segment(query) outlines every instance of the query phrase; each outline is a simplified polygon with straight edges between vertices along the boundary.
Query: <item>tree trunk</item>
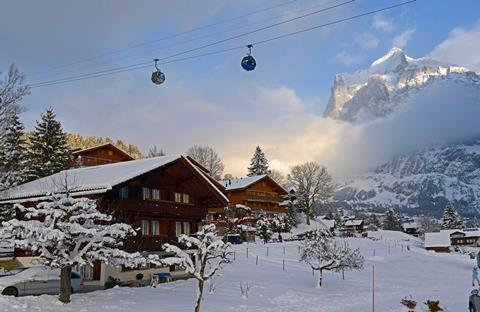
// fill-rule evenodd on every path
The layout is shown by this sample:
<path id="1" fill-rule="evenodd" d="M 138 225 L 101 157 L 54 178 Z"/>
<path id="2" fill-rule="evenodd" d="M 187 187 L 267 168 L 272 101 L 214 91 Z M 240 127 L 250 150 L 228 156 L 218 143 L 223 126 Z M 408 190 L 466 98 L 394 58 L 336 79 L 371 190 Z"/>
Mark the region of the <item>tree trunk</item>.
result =
<path id="1" fill-rule="evenodd" d="M 196 312 L 200 312 L 200 306 L 203 294 L 204 282 L 203 280 L 199 280 L 198 283 L 197 297 L 196 300 L 194 311 Z"/>
<path id="2" fill-rule="evenodd" d="M 320 269 L 319 271 L 317 283 L 317 288 L 321 288 L 322 286 L 323 270 Z"/>
<path id="3" fill-rule="evenodd" d="M 66 304 L 70 302 L 71 288 L 71 273 L 72 269 L 71 266 L 69 266 L 61 268 L 60 284 L 60 288 L 59 301 Z"/>

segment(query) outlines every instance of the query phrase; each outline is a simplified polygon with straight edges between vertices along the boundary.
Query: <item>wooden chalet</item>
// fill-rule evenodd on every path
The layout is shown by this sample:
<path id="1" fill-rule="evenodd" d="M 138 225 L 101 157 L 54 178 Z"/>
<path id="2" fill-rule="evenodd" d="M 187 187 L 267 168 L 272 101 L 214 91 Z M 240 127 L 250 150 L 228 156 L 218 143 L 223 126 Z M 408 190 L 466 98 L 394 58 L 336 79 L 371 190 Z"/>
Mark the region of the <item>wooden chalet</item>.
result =
<path id="1" fill-rule="evenodd" d="M 347 236 L 347 237 L 351 236 L 355 236 L 356 234 L 360 234 L 363 232 L 364 228 L 364 221 L 362 220 L 347 220 L 341 228 L 340 230 L 343 236 Z"/>
<path id="2" fill-rule="evenodd" d="M 438 252 L 449 252 L 451 248 L 455 248 L 464 246 L 473 247 L 480 247 L 480 229 L 455 229 L 451 230 L 442 230 L 439 232 L 425 233 L 425 250 L 432 250 Z"/>
<path id="3" fill-rule="evenodd" d="M 187 157 L 180 156 L 167 156 L 122 162 L 92 167 L 85 167 L 66 170 L 48 177 L 30 182 L 0 193 L 0 204 L 21 203 L 26 206 L 33 206 L 40 201 L 47 200 L 52 192 L 60 192 L 56 187 L 55 181 L 70 181 L 70 194 L 75 197 L 85 197 L 96 199 L 99 210 L 113 216 L 115 221 L 127 223 L 141 230 L 138 235 L 125 240 L 123 249 L 130 252 L 139 252 L 161 253 L 163 243 L 177 243 L 177 237 L 181 234 L 194 234 L 199 226 L 206 218 L 208 209 L 228 205 L 228 199 L 211 179 Z M 105 274 L 101 272 L 105 266 L 98 263 L 88 275 L 93 279 L 106 279 Z"/>
<path id="4" fill-rule="evenodd" d="M 83 149 L 76 149 L 72 151 L 73 159 L 71 166 L 73 167 L 77 167 L 94 166 L 107 164 L 121 162 L 134 160 L 134 158 L 111 143 L 105 144 Z"/>
<path id="5" fill-rule="evenodd" d="M 260 175 L 245 178 L 222 180 L 218 182 L 223 188 L 224 193 L 228 198 L 231 205 L 241 205 L 250 208 L 253 214 L 261 212 L 271 215 L 287 212 L 287 207 L 281 204 L 284 198 L 288 193 L 284 188 L 267 175 Z M 223 213 L 223 207 L 220 207 L 208 209 L 211 214 L 219 213 Z"/>

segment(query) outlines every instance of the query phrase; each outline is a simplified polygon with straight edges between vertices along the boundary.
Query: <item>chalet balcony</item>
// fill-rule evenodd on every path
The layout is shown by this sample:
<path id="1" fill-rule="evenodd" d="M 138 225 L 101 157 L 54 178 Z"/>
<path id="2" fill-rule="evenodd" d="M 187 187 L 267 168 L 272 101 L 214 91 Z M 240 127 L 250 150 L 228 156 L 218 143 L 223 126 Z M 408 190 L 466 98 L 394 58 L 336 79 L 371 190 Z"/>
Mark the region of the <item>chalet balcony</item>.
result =
<path id="1" fill-rule="evenodd" d="M 123 247 L 122 249 L 128 252 L 141 252 L 145 251 L 147 252 L 162 251 L 162 245 L 166 243 L 177 245 L 179 245 L 176 237 L 160 236 L 149 236 L 137 235 L 129 238 L 123 242 Z"/>
<path id="2" fill-rule="evenodd" d="M 118 211 L 131 214 L 132 213 L 145 213 L 163 216 L 180 217 L 185 217 L 197 219 L 202 219 L 206 217 L 207 213 L 207 208 L 202 206 L 198 206 L 191 204 L 186 204 L 167 201 L 157 200 L 120 199 L 110 201 L 108 205 Z"/>

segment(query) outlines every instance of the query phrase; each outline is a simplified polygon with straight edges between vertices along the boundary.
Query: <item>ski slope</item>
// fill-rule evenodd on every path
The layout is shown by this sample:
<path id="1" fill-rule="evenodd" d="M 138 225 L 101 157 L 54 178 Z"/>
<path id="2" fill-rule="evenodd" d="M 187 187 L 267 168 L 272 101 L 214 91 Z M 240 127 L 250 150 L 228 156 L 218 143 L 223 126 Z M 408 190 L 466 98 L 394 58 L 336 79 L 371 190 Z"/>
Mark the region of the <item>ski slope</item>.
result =
<path id="1" fill-rule="evenodd" d="M 411 295 L 418 301 L 429 299 L 438 299 L 450 311 L 466 311 L 471 285 L 471 270 L 475 262 L 465 255 L 455 254 L 437 254 L 423 250 L 421 240 L 399 232 L 379 231 L 371 234 L 376 239 L 358 238 L 350 238 L 346 241 L 353 247 L 359 247 L 365 257 L 365 268 L 361 271 L 346 271 L 344 281 L 341 274 L 329 272 L 324 274 L 324 288 L 315 288 L 315 279 L 310 268 L 303 263 L 298 262 L 298 252 L 295 242 L 260 244 L 243 244 L 235 247 L 235 262 L 226 267 L 215 281 L 215 292 L 211 294 L 207 283 L 201 311 L 218 312 L 228 311 L 261 312 L 313 311 L 317 312 L 356 311 L 372 311 L 372 269 L 375 264 L 375 311 L 403 311 L 399 302 L 404 296 Z M 0 311 L 41 311 L 80 311 L 84 312 L 109 311 L 161 311 L 178 312 L 193 311 L 196 287 L 194 279 L 163 284 L 157 288 L 118 288 L 84 294 L 73 294 L 71 304 L 64 306 L 58 303 L 55 296 L 49 296 L 14 298 L 0 296 Z M 249 284 L 251 288 L 248 298 L 242 299 L 239 283 Z M 285 261 L 285 271 L 283 271 L 283 261 Z"/>

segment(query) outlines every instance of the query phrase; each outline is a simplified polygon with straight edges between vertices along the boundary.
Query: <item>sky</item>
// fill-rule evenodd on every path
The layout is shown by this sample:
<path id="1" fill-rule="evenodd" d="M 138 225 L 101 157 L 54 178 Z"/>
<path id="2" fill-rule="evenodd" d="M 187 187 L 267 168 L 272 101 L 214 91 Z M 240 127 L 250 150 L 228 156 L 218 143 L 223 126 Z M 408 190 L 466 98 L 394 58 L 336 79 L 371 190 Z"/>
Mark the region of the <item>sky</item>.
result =
<path id="1" fill-rule="evenodd" d="M 209 145 L 218 151 L 225 164 L 225 173 L 243 176 L 255 148 L 259 144 L 268 157 L 271 167 L 286 173 L 292 165 L 308 161 L 316 161 L 327 166 L 335 176 L 345 176 L 367 169 L 372 163 L 360 166 L 352 154 L 367 142 L 380 141 L 376 135 L 360 138 L 354 125 L 342 124 L 322 116 L 328 101 L 335 74 L 366 68 L 395 45 L 413 57 L 430 56 L 441 61 L 458 64 L 480 72 L 480 2 L 473 0 L 452 1 L 436 0 L 418 0 L 412 4 L 253 47 L 252 55 L 257 59 L 257 68 L 251 72 L 243 71 L 239 64 L 247 48 L 160 66 L 166 77 L 166 82 L 159 86 L 152 84 L 149 78 L 154 66 L 112 75 L 33 89 L 21 103 L 25 108 L 22 119 L 28 129 L 32 129 L 40 115 L 49 106 L 53 107 L 66 131 L 118 139 L 137 145 L 145 152 L 154 144 L 169 154 L 183 153 L 194 144 Z M 403 2 L 392 0 L 332 0 L 183 1 L 118 0 L 80 1 L 47 0 L 43 1 L 3 0 L 0 12 L 0 69 L 5 69 L 13 62 L 26 74 L 28 83 L 36 83 L 150 61 L 200 46 L 323 8 L 340 5 L 336 8 L 279 26 L 183 55 L 186 56 L 240 46 Z M 362 133 L 389 130 L 397 134 L 399 127 L 388 125 Z M 445 120 L 437 117 L 428 129 L 434 133 Z M 375 153 L 383 156 L 375 161 L 384 161 L 393 154 L 382 151 Z M 408 116 L 399 119 L 406 128 L 411 120 Z M 425 145 L 431 142 L 427 139 L 417 144 Z M 204 27 L 182 35 L 177 35 L 200 27 Z M 377 145 L 368 149 L 377 151 Z M 407 141 L 408 137 L 397 138 Z"/>

